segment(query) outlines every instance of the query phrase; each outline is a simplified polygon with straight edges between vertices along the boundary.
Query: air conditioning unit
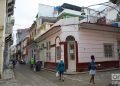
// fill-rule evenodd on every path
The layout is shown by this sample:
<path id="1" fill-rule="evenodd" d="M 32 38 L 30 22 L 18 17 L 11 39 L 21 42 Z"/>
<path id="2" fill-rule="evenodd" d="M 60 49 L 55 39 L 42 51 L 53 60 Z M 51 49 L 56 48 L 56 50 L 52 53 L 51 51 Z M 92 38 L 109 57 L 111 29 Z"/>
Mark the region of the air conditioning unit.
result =
<path id="1" fill-rule="evenodd" d="M 86 15 L 86 13 L 84 12 L 82 12 L 81 15 Z"/>

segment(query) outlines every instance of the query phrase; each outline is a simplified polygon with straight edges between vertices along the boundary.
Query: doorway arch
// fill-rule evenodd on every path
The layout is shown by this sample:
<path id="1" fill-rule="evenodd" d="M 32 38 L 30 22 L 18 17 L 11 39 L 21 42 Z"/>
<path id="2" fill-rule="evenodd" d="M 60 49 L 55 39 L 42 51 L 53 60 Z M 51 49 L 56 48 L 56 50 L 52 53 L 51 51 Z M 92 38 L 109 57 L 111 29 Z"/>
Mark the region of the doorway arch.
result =
<path id="1" fill-rule="evenodd" d="M 67 63 L 68 67 L 67 71 L 71 71 L 69 72 L 73 71 L 76 71 L 76 42 L 74 36 L 70 35 L 66 37 L 67 47 Z"/>
<path id="2" fill-rule="evenodd" d="M 71 36 L 67 36 L 66 39 L 66 41 L 75 41 L 75 38 L 74 37 L 70 35 Z"/>

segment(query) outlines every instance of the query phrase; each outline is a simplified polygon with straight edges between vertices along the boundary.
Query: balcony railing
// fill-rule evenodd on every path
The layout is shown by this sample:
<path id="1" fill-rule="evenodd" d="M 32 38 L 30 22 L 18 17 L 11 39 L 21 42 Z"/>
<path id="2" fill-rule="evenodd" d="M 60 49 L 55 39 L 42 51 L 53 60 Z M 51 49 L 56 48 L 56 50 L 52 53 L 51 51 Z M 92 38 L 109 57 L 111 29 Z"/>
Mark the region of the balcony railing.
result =
<path id="1" fill-rule="evenodd" d="M 15 19 L 12 17 L 8 17 L 6 23 L 6 28 L 5 33 L 7 34 L 11 34 L 12 32 L 13 27 Z"/>
<path id="2" fill-rule="evenodd" d="M 83 22 L 96 23 L 108 25 L 113 25 L 111 24 L 117 20 L 106 19 L 106 17 L 104 16 L 101 17 L 89 15 L 90 16 L 88 16 L 79 22 L 82 23 Z"/>

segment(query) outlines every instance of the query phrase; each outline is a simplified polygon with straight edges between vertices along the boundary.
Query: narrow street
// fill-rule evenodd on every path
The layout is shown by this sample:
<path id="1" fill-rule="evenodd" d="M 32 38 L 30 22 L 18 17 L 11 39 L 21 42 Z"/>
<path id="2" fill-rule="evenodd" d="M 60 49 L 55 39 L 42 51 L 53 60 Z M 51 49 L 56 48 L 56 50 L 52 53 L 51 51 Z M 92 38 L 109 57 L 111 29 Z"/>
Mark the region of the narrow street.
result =
<path id="1" fill-rule="evenodd" d="M 0 86 L 120 86 L 120 0 L 0 0 Z M 36 71 L 42 65 L 42 70 L 37 72 L 30 67 L 30 65 L 36 65 Z M 59 76 L 57 76 L 58 71 L 60 74 L 60 76 L 64 76 L 62 81 Z M 49 71 L 53 69 L 55 71 Z"/>
<path id="2" fill-rule="evenodd" d="M 70 75 L 65 75 L 65 80 L 64 82 L 60 81 L 58 80 L 60 79 L 56 78 L 55 73 L 50 71 L 44 70 L 43 70 L 39 72 L 35 72 L 31 70 L 28 66 L 24 65 L 17 65 L 15 71 L 15 77 L 17 81 L 18 86 L 89 86 L 89 78 L 88 74 L 84 74 Z M 112 82 L 111 79 L 111 73 L 119 73 L 120 71 L 120 70 L 113 70 L 115 71 L 99 72 L 97 73 L 95 81 L 97 83 L 93 86 L 108 86 L 108 84 Z"/>
<path id="3" fill-rule="evenodd" d="M 19 86 L 58 86 L 56 85 L 55 84 L 51 82 L 47 79 L 43 77 L 37 73 L 31 70 L 28 66 L 24 65 L 18 65 L 15 70 L 15 77 Z"/>

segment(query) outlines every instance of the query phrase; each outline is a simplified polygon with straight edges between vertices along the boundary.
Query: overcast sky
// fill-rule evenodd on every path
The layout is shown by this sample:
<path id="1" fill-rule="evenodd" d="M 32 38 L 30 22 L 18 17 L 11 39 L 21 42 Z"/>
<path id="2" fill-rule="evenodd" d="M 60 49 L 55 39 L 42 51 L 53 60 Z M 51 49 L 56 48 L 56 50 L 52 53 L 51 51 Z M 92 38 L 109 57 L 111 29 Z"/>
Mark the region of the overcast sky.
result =
<path id="1" fill-rule="evenodd" d="M 15 34 L 16 29 L 20 29 L 29 28 L 35 19 L 35 17 L 38 11 L 38 5 L 39 3 L 53 6 L 58 6 L 63 4 L 64 3 L 68 3 L 79 6 L 88 6 L 94 4 L 96 4 L 108 1 L 109 0 L 16 0 L 15 5 L 14 13 L 15 21 L 14 29 L 13 30 Z"/>

